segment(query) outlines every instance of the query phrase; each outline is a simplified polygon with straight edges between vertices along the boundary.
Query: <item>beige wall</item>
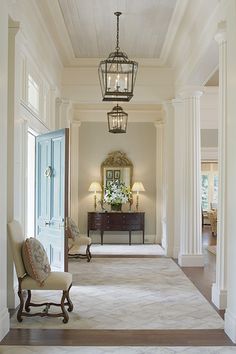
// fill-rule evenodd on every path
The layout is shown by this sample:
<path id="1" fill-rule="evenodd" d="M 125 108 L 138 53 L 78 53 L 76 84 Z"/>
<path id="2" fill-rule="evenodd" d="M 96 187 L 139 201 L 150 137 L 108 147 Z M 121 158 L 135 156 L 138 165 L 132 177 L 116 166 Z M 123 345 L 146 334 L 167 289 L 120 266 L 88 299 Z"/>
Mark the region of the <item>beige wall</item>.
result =
<path id="1" fill-rule="evenodd" d="M 79 176 L 78 180 L 79 186 L 79 225 L 81 233 L 85 235 L 87 228 L 87 211 L 93 211 L 93 194 L 88 192 L 89 185 L 93 181 L 101 181 L 100 168 L 102 161 L 106 158 L 108 153 L 116 150 L 120 150 L 126 153 L 133 163 L 134 167 L 133 181 L 142 181 L 146 191 L 140 195 L 140 210 L 145 211 L 145 232 L 147 241 L 153 241 L 155 233 L 155 206 L 156 190 L 155 185 L 156 171 L 156 130 L 153 123 L 128 123 L 127 134 L 112 134 L 108 132 L 106 123 L 102 123 L 82 122 L 79 132 Z M 104 238 L 104 242 L 128 242 L 128 235 L 123 233 L 117 232 L 115 237 L 110 237 L 107 233 Z M 141 232 L 138 237 L 133 237 L 133 241 L 141 242 Z M 93 241 L 95 242 L 100 241 L 100 239 L 94 232 Z"/>

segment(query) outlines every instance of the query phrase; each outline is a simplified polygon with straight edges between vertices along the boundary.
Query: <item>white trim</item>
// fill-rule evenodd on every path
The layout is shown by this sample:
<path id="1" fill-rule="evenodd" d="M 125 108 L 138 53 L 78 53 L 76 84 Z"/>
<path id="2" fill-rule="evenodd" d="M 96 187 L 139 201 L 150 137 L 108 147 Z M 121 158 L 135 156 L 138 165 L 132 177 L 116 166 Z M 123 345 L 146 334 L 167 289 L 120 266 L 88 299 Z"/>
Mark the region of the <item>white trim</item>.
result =
<path id="1" fill-rule="evenodd" d="M 2 310 L 1 309 L 0 316 L 0 340 L 4 338 L 8 332 L 10 327 L 10 322 L 8 309 L 6 308 Z"/>
<path id="2" fill-rule="evenodd" d="M 224 328 L 226 333 L 233 342 L 236 343 L 236 316 L 227 309 L 226 308 L 225 317 L 225 326 Z"/>
<path id="3" fill-rule="evenodd" d="M 161 52 L 160 57 L 160 59 L 163 64 L 163 66 L 166 62 L 172 47 L 173 42 L 175 38 L 186 9 L 186 8 L 188 4 L 188 0 L 177 0 L 177 2 L 170 22 L 165 39 Z"/>
<path id="4" fill-rule="evenodd" d="M 218 309 L 222 310 L 226 308 L 227 306 L 227 290 L 222 290 L 218 288 L 216 283 L 213 283 L 212 286 L 212 301 Z"/>
<path id="5" fill-rule="evenodd" d="M 218 161 L 218 148 L 216 147 L 210 147 L 206 148 L 201 148 L 201 161 Z"/>
<path id="6" fill-rule="evenodd" d="M 204 256 L 202 255 L 179 255 L 178 258 L 178 264 L 182 267 L 204 267 Z"/>

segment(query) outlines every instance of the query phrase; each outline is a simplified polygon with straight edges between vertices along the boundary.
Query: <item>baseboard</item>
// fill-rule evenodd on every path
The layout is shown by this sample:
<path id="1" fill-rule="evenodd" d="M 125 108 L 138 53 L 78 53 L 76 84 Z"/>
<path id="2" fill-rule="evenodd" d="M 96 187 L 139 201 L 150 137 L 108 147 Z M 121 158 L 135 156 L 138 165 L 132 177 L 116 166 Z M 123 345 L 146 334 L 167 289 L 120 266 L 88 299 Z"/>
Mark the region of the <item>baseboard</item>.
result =
<path id="1" fill-rule="evenodd" d="M 221 290 L 217 288 L 216 283 L 213 283 L 212 286 L 212 301 L 217 308 L 221 310 L 222 310 L 226 309 L 227 305 L 227 291 L 225 290 Z"/>
<path id="2" fill-rule="evenodd" d="M 129 240 L 129 236 L 127 232 L 126 233 L 118 234 L 113 233 L 115 234 L 104 233 L 103 238 L 104 244 L 128 244 Z M 137 233 L 133 232 L 131 238 L 132 245 L 133 244 L 142 244 L 143 240 L 142 233 Z M 90 232 L 90 236 L 92 239 L 92 243 L 96 244 L 100 244 L 101 242 L 101 237 L 99 233 L 94 233 Z M 156 235 L 145 235 L 145 236 L 144 240 L 145 244 L 154 244 L 156 241 Z M 87 236 L 86 234 L 82 234 L 81 236 Z"/>
<path id="3" fill-rule="evenodd" d="M 229 309 L 226 309 L 225 316 L 225 326 L 224 328 L 226 333 L 233 342 L 234 343 L 236 343 L 236 316 L 229 311 Z"/>
<path id="4" fill-rule="evenodd" d="M 174 259 L 178 259 L 179 251 L 179 247 L 174 247 L 173 250 L 173 257 Z"/>
<path id="5" fill-rule="evenodd" d="M 6 308 L 0 312 L 0 341 L 4 338 L 9 331 L 10 327 L 10 322 L 8 309 Z"/>
<path id="6" fill-rule="evenodd" d="M 178 258 L 178 264 L 182 267 L 203 267 L 204 265 L 204 256 L 202 255 L 179 255 Z"/>

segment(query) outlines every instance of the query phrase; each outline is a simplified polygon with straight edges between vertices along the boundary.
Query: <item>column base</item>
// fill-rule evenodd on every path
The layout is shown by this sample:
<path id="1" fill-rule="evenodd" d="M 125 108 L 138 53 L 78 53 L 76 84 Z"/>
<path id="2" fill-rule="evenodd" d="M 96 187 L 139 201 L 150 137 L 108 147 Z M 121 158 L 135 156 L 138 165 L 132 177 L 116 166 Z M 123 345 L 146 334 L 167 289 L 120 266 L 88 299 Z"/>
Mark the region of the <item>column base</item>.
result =
<path id="1" fill-rule="evenodd" d="M 226 290 L 222 290 L 218 288 L 217 287 L 216 283 L 214 283 L 212 284 L 212 288 L 211 297 L 212 301 L 217 308 L 221 310 L 222 310 L 226 309 L 227 305 L 227 292 Z"/>
<path id="2" fill-rule="evenodd" d="M 19 298 L 17 293 L 18 291 L 18 286 L 17 284 L 14 288 L 8 289 L 7 304 L 8 308 L 11 309 L 15 309 L 20 303 Z"/>
<path id="3" fill-rule="evenodd" d="M 204 256 L 202 255 L 179 255 L 178 258 L 178 264 L 182 267 L 204 267 Z"/>
<path id="4" fill-rule="evenodd" d="M 226 333 L 233 342 L 236 343 L 236 316 L 227 309 L 225 313 L 225 324 L 224 329 Z"/>
<path id="5" fill-rule="evenodd" d="M 4 338 L 9 331 L 10 327 L 10 322 L 8 309 L 6 308 L 0 312 L 0 341 Z"/>

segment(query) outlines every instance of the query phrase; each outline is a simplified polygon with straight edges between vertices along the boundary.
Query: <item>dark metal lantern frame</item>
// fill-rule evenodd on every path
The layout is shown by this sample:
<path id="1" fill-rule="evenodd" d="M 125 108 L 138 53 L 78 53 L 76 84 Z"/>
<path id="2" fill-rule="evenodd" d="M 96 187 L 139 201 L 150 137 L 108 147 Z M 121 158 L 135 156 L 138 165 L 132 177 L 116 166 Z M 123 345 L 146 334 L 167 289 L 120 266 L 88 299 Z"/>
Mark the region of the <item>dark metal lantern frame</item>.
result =
<path id="1" fill-rule="evenodd" d="M 138 63 L 129 59 L 126 53 L 120 51 L 119 42 L 119 17 L 121 14 L 121 12 L 117 12 L 113 13 L 117 16 L 117 41 L 115 51 L 111 53 L 107 59 L 100 62 L 98 70 L 100 83 L 103 99 L 103 101 L 129 101 L 133 97 L 133 93 L 137 72 L 138 67 Z"/>
<path id="2" fill-rule="evenodd" d="M 108 123 L 108 128 L 110 133 L 126 133 L 128 117 L 128 115 L 127 113 L 123 111 L 122 107 L 121 107 L 117 104 L 111 111 L 107 113 Z"/>

